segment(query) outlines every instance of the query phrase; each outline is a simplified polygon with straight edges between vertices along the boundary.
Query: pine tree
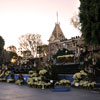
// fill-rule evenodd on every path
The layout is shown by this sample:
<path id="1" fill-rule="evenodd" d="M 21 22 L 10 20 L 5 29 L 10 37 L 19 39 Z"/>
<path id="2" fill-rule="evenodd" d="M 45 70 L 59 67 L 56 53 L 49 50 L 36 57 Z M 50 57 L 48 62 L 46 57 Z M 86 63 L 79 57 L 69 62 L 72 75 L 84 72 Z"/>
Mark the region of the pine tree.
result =
<path id="1" fill-rule="evenodd" d="M 79 14 L 81 26 L 81 31 L 84 39 L 86 43 L 94 45 L 100 45 L 100 0 L 80 0 L 80 8 L 79 6 L 80 12 Z"/>

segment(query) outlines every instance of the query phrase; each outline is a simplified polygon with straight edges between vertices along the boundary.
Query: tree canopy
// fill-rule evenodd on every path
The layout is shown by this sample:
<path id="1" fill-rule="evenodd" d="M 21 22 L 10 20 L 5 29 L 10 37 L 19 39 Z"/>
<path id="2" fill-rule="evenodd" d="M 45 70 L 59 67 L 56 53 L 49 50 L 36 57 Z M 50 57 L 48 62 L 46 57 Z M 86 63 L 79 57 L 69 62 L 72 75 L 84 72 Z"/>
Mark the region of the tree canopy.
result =
<path id="1" fill-rule="evenodd" d="M 42 45 L 42 43 L 41 36 L 38 34 L 26 34 L 19 37 L 19 42 L 20 46 L 22 49 L 22 51 L 30 51 L 33 57 L 36 57 L 37 53 L 37 47 L 41 45 Z"/>
<path id="2" fill-rule="evenodd" d="M 94 44 L 97 45 L 99 44 L 100 46 L 100 0 L 80 0 L 80 5 L 79 10 L 80 8 L 79 18 L 80 16 L 81 30 L 82 34 L 85 41 L 87 43 L 94 45 Z"/>
<path id="3" fill-rule="evenodd" d="M 76 28 L 79 30 L 81 29 L 81 26 L 79 16 L 80 15 L 76 14 L 72 16 L 71 20 L 71 24 Z"/>
<path id="4" fill-rule="evenodd" d="M 8 51 L 16 52 L 17 49 L 16 46 L 12 45 L 11 44 L 8 48 L 7 46 Z"/>

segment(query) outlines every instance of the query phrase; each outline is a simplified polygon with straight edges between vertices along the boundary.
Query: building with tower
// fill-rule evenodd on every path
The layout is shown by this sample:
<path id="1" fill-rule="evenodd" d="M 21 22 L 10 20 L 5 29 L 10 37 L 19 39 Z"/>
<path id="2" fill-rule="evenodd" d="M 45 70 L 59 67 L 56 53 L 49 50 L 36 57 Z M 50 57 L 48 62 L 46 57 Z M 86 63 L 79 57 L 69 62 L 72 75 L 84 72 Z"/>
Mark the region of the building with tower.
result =
<path id="1" fill-rule="evenodd" d="M 57 22 L 55 25 L 54 29 L 49 39 L 49 53 L 50 57 L 54 55 L 58 50 L 60 47 L 59 48 L 60 44 L 59 46 L 60 42 L 60 41 L 65 40 L 65 37 L 60 27 L 60 24 Z"/>
<path id="2" fill-rule="evenodd" d="M 80 45 L 84 44 L 82 37 L 77 36 L 75 37 L 70 38 L 72 39 L 67 39 L 64 35 L 64 34 L 61 29 L 60 24 L 58 21 L 58 13 L 57 16 L 57 21 L 55 25 L 54 29 L 48 41 L 49 43 L 49 57 L 52 58 L 54 54 L 55 55 L 59 49 L 63 49 L 64 48 L 71 51 L 76 52 L 77 52 L 78 45 Z"/>

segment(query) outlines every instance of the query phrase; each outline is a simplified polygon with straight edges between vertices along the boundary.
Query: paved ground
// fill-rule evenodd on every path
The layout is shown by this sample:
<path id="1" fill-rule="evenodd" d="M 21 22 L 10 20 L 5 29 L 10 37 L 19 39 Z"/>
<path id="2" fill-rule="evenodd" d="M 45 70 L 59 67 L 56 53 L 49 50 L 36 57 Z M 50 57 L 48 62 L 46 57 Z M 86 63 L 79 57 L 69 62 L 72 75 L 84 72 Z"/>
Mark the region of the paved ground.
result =
<path id="1" fill-rule="evenodd" d="M 19 86 L 14 84 L 8 83 L 0 83 L 0 100 L 100 100 L 100 93 L 98 93 L 96 92 L 83 89 L 80 89 L 72 88 L 70 92 L 53 92 L 49 89 L 41 90 L 43 89 L 30 88 L 26 86 Z"/>

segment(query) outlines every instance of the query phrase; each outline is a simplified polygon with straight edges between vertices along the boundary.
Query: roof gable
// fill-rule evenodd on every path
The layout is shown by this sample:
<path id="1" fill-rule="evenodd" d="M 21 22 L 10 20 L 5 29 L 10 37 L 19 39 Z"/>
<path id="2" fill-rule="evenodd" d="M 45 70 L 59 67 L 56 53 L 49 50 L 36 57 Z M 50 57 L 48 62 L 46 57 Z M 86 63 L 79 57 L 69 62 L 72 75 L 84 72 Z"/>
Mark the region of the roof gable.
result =
<path id="1" fill-rule="evenodd" d="M 52 42 L 56 40 L 64 40 L 65 38 L 65 37 L 61 29 L 59 24 L 57 22 L 57 25 L 56 23 L 53 31 L 49 39 L 49 42 Z"/>

